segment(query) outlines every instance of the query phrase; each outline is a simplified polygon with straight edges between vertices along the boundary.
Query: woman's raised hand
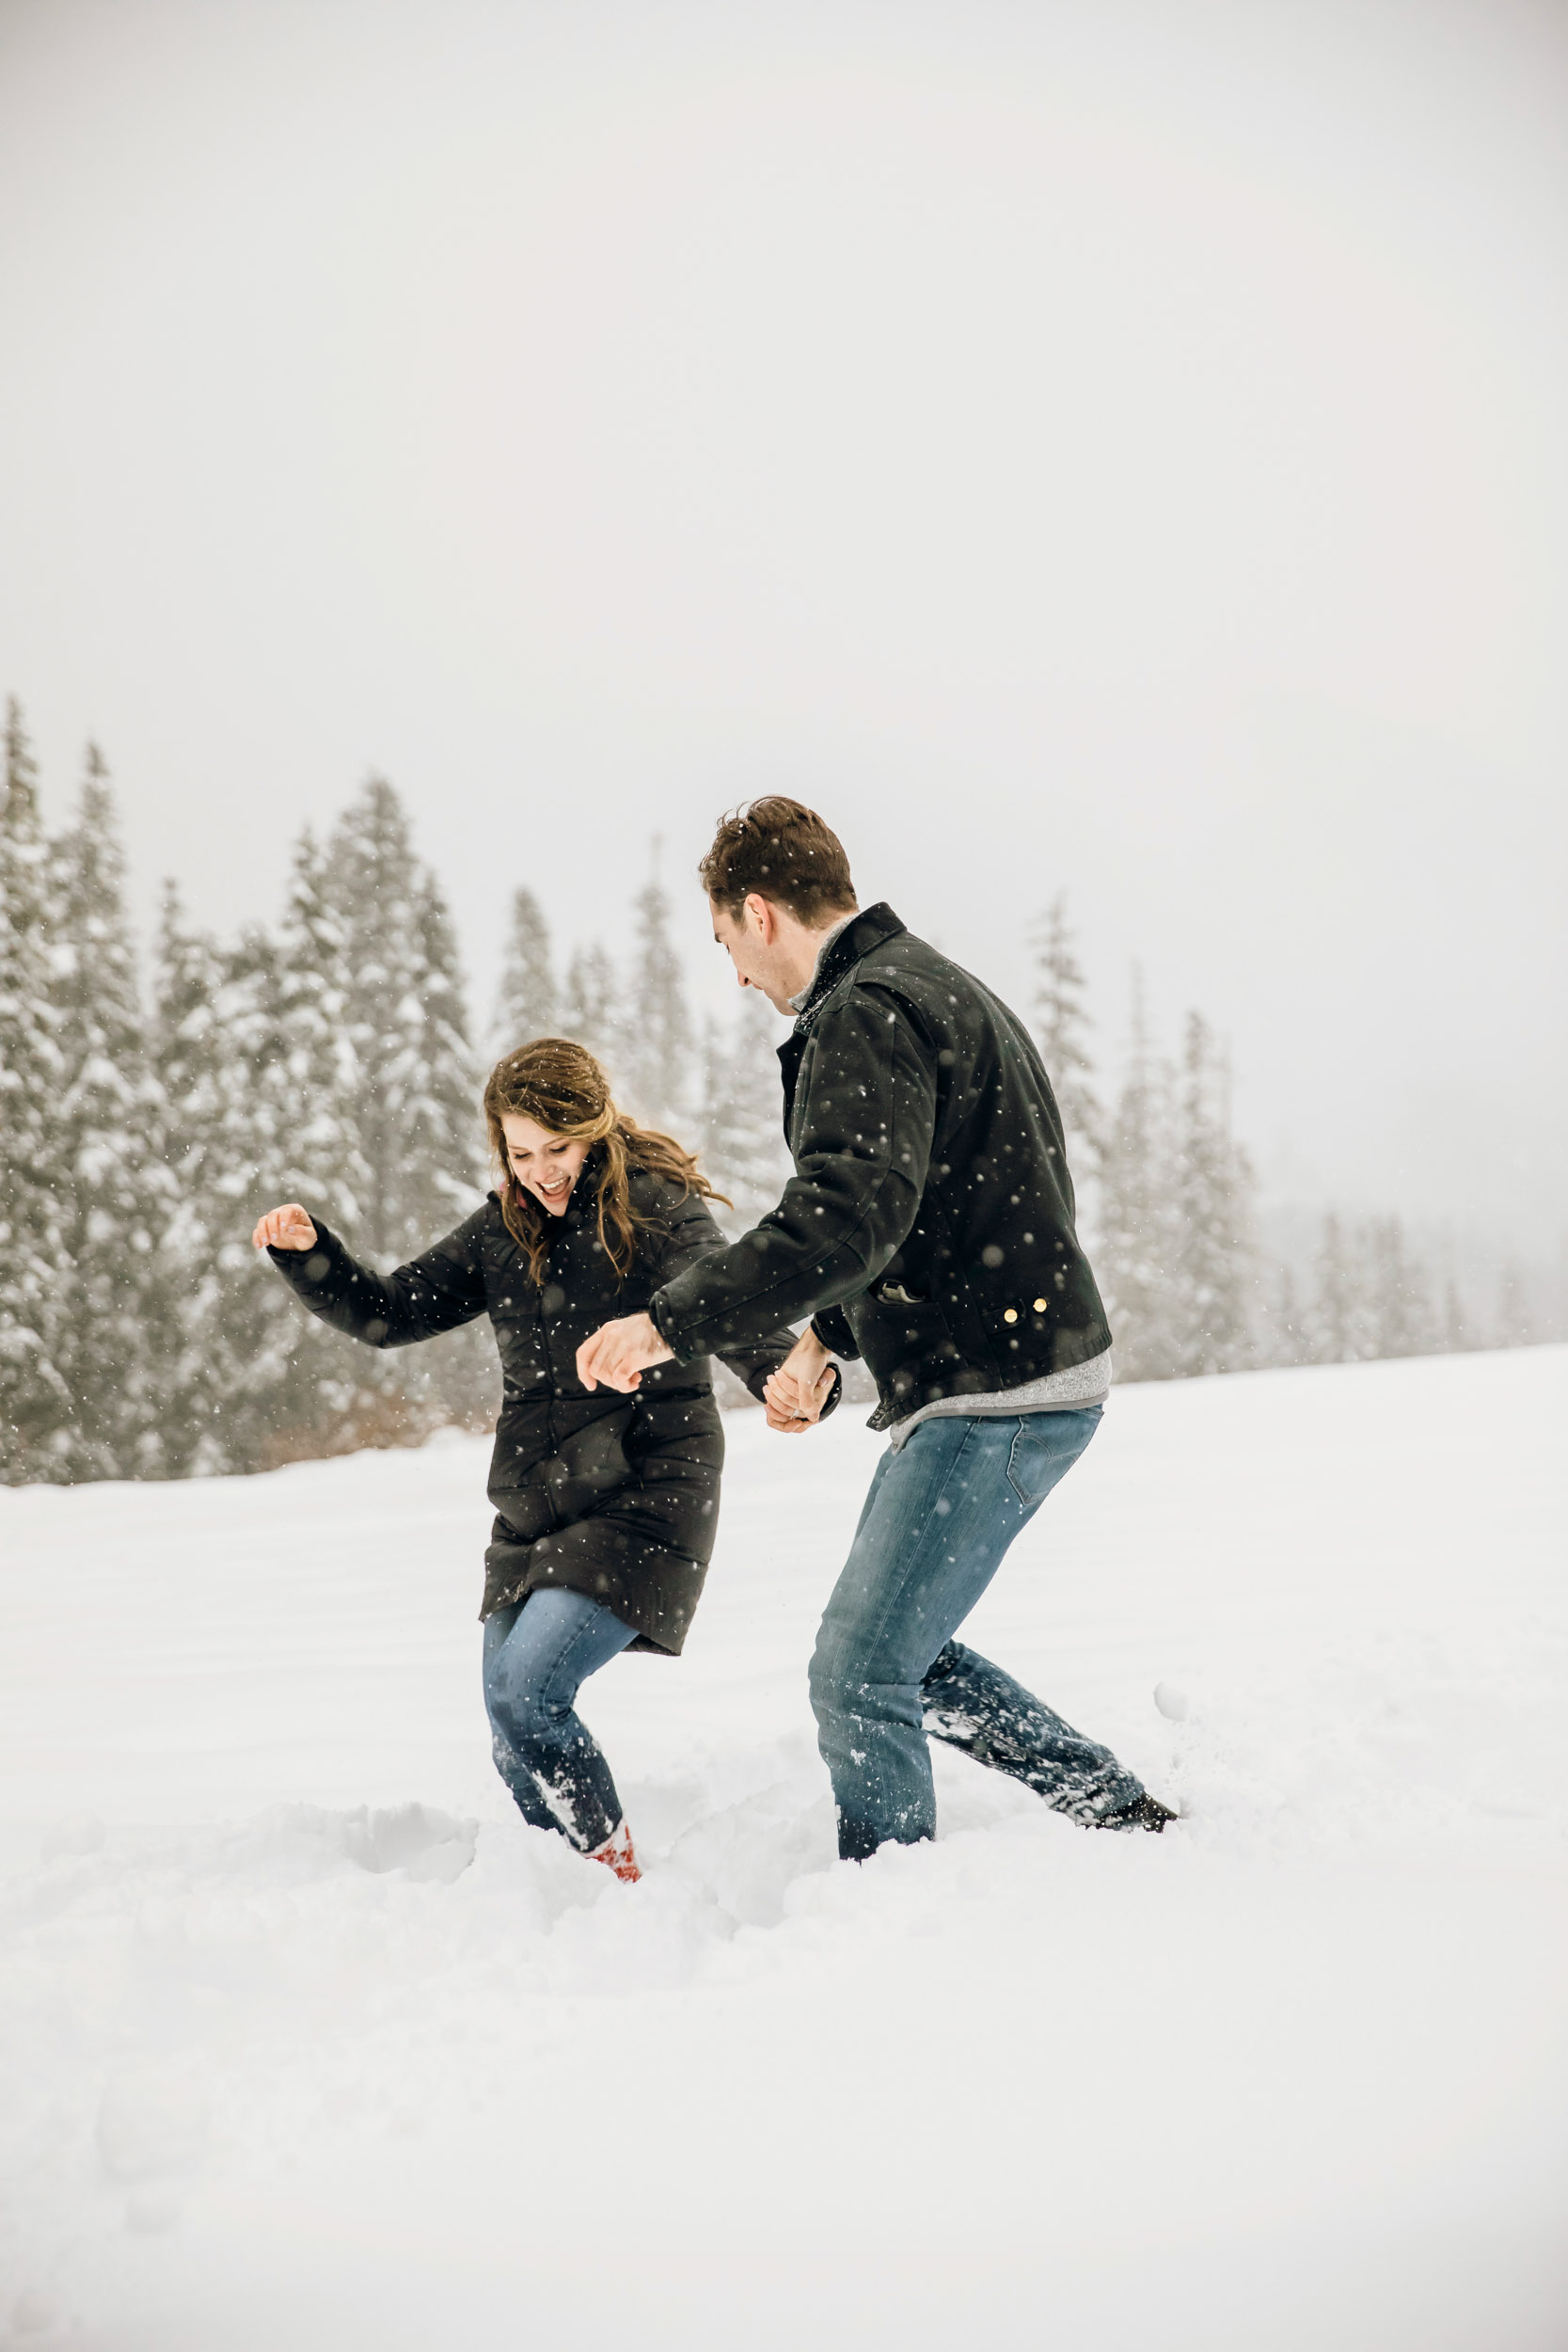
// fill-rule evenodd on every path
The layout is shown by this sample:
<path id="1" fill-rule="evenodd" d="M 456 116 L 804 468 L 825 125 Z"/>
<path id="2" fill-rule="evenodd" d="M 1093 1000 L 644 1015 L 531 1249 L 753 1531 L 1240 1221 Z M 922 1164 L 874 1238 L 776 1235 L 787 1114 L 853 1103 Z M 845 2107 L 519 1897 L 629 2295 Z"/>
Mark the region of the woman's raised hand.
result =
<path id="1" fill-rule="evenodd" d="M 253 1243 L 259 1248 L 266 1247 L 301 1251 L 311 1248 L 317 1241 L 317 1230 L 305 1209 L 297 1203 L 290 1203 L 263 1215 L 258 1222 L 253 1234 Z"/>

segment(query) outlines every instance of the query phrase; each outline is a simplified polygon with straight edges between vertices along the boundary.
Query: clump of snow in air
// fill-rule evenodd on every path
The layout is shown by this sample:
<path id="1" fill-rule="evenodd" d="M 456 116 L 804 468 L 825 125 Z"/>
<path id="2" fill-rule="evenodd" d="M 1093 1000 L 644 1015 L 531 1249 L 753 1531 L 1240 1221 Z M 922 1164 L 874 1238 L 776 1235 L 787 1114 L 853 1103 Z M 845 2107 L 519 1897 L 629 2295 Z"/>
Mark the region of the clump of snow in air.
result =
<path id="1" fill-rule="evenodd" d="M 787 1444 L 735 1414 L 719 1557 L 686 1660 L 622 1659 L 581 1699 L 616 1769 L 647 1876 L 630 1887 L 521 1822 L 491 1770 L 477 1677 L 485 1445 L 469 1439 L 209 1482 L 0 1491 L 0 2340 L 100 2352 L 308 2352 L 555 2342 L 574 2350 L 1075 2343 L 1086 2352 L 1554 2352 L 1568 2337 L 1559 2231 L 1568 2185 L 1562 1969 L 1568 1730 L 1562 1491 L 1568 1349 L 1547 1348 L 1124 1389 L 1088 1454 L 1023 1537 L 967 1634 L 1121 1756 L 1183 1817 L 1161 1837 L 1085 1834 L 1008 1781 L 939 1750 L 940 1840 L 842 1867 L 803 1688 L 806 1656 L 879 1448 L 851 1414 Z"/>

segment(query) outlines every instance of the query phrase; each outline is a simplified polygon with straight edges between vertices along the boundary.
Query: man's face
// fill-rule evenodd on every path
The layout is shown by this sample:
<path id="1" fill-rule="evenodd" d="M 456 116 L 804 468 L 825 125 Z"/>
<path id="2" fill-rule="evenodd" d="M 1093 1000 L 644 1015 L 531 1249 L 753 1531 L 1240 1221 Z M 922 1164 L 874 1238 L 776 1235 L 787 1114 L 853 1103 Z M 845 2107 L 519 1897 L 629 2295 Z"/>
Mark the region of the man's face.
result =
<path id="1" fill-rule="evenodd" d="M 780 1013 L 791 1011 L 790 997 L 802 984 L 794 968 L 800 955 L 793 955 L 781 931 L 777 912 L 759 897 L 747 898 L 736 917 L 709 900 L 715 941 L 728 951 L 740 986 L 757 989 Z"/>

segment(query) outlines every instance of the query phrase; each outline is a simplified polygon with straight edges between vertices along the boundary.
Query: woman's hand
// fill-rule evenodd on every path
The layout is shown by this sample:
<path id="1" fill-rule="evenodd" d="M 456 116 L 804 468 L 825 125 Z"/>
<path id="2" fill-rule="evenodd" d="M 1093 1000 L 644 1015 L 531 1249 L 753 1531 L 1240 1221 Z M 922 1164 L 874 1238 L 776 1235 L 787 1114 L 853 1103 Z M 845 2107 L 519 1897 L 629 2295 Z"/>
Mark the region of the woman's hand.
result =
<path id="1" fill-rule="evenodd" d="M 800 1434 L 816 1424 L 832 1388 L 833 1364 L 830 1354 L 808 1327 L 780 1367 L 766 1381 L 764 1392 L 768 1426 L 784 1434 Z"/>
<path id="2" fill-rule="evenodd" d="M 305 1251 L 314 1247 L 318 1238 L 316 1227 L 304 1208 L 296 1203 L 290 1203 L 263 1215 L 255 1227 L 252 1239 L 256 1247 Z"/>

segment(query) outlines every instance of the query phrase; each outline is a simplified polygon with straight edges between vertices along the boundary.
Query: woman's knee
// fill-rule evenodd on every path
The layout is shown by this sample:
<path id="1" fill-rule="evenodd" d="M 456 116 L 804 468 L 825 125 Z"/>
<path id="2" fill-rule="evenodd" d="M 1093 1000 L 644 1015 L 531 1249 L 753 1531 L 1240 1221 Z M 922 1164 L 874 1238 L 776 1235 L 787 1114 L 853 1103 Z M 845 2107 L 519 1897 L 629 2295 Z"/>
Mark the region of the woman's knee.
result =
<path id="1" fill-rule="evenodd" d="M 515 1749 L 545 1732 L 566 1711 L 550 1690 L 547 1678 L 530 1672 L 530 1660 L 508 1655 L 504 1649 L 484 1662 L 483 1694 L 491 1724 L 498 1733 Z"/>

